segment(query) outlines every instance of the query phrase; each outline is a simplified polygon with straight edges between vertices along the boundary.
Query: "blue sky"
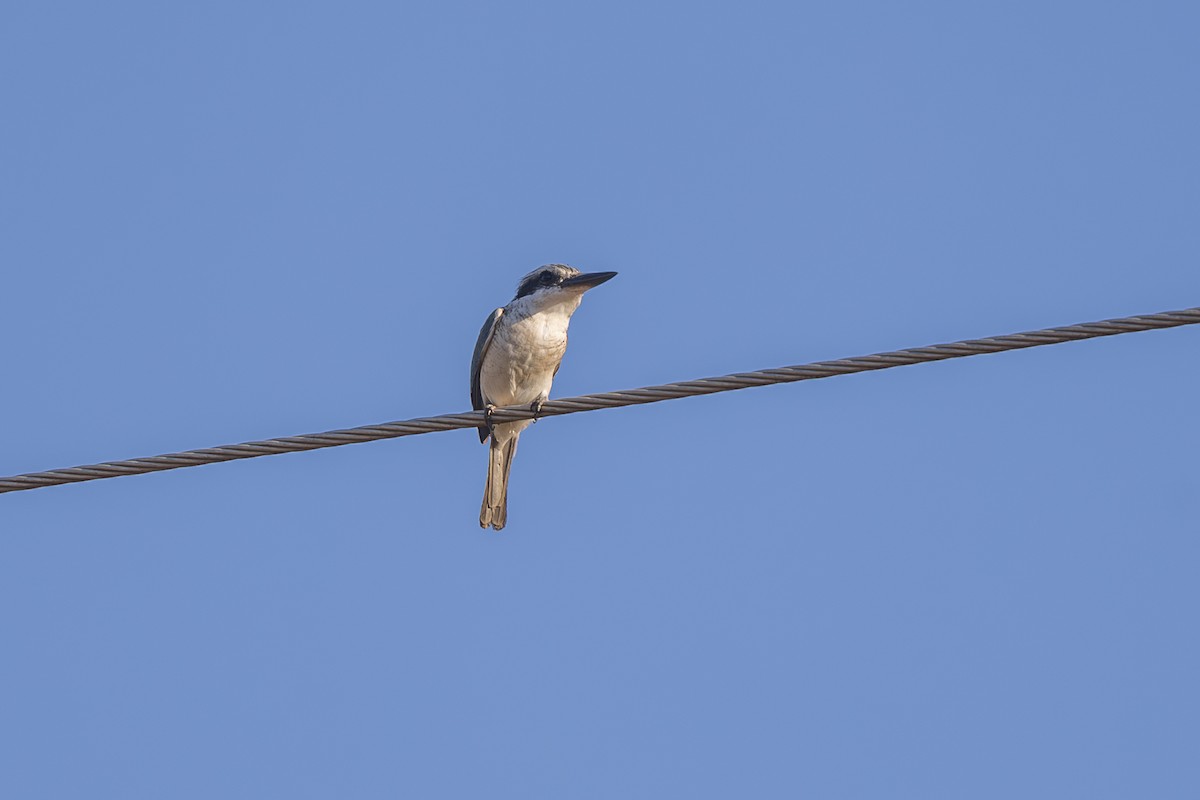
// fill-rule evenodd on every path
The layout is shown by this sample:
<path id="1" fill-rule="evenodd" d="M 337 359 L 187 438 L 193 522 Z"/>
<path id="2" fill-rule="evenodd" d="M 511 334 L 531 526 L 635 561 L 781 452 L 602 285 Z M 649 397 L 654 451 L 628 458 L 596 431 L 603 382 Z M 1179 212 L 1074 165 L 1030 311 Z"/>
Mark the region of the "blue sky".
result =
<path id="1" fill-rule="evenodd" d="M 1196 797 L 1200 665 L 1195 401 L 1200 330 L 1187 328 L 549 420 L 525 434 L 512 478 L 509 528 L 497 535 L 476 527 L 487 452 L 469 430 L 0 496 L 0 786 L 8 797 L 1073 797 Z M 552 260 L 621 274 L 585 298 L 554 393 L 568 396 L 1200 304 L 1200 115 L 1194 3 L 496 4 L 8 3 L 0 14 L 0 255 L 6 351 L 0 473 L 9 474 L 467 409 L 469 359 L 479 325 L 530 268 Z"/>

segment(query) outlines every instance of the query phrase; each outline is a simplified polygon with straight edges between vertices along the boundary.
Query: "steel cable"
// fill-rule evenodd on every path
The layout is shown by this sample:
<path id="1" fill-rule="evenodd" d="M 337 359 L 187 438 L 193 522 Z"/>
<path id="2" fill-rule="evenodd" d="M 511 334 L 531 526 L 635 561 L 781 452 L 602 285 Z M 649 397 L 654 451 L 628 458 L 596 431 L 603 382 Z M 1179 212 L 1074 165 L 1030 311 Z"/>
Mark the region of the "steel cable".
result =
<path id="1" fill-rule="evenodd" d="M 1134 332 L 1182 326 L 1200 323 L 1200 307 L 1176 311 L 1115 319 L 979 339 L 932 345 L 876 354 L 660 385 L 546 401 L 538 416 L 547 417 L 654 402 L 776 384 L 810 380 L 916 364 L 1000 352 Z M 24 474 L 0 479 L 0 493 L 167 470 L 435 432 L 478 427 L 486 423 L 482 410 L 200 449 L 169 454 Z M 504 407 L 493 410 L 492 422 L 499 423 L 533 418 L 529 407 Z"/>

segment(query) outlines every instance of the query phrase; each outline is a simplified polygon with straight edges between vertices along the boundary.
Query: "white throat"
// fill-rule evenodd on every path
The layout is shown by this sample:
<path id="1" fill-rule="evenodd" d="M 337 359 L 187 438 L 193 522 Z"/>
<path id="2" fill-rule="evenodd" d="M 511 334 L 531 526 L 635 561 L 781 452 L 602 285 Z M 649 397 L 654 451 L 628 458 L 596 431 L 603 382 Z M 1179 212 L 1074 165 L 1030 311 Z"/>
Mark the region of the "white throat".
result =
<path id="1" fill-rule="evenodd" d="M 537 314 L 546 314 L 568 320 L 578 308 L 581 302 L 583 292 L 555 288 L 541 289 L 515 300 L 509 305 L 507 312 L 519 317 L 525 317 Z"/>

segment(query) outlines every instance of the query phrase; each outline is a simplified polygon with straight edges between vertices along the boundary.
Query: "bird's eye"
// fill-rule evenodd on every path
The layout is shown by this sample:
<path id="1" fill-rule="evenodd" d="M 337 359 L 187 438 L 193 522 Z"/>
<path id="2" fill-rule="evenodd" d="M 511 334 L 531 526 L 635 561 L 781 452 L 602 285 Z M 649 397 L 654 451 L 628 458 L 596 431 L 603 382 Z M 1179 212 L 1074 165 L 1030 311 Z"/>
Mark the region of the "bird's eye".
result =
<path id="1" fill-rule="evenodd" d="M 555 283 L 556 276 L 551 270 L 545 270 L 540 273 L 539 279 L 541 283 L 547 285 Z"/>

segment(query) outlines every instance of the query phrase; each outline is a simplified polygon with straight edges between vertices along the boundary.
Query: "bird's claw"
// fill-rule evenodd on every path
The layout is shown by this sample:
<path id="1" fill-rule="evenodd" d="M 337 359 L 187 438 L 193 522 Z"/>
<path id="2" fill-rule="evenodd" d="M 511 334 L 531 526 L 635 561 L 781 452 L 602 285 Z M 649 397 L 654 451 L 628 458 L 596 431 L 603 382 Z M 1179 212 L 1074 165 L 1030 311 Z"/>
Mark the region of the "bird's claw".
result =
<path id="1" fill-rule="evenodd" d="M 485 422 L 489 435 L 494 436 L 495 435 L 493 418 L 493 413 L 496 407 L 492 404 L 488 403 L 485 407 Z"/>
<path id="2" fill-rule="evenodd" d="M 530 408 L 533 414 L 533 422 L 535 423 L 539 420 L 544 403 L 544 401 L 539 399 L 530 404 Z"/>

